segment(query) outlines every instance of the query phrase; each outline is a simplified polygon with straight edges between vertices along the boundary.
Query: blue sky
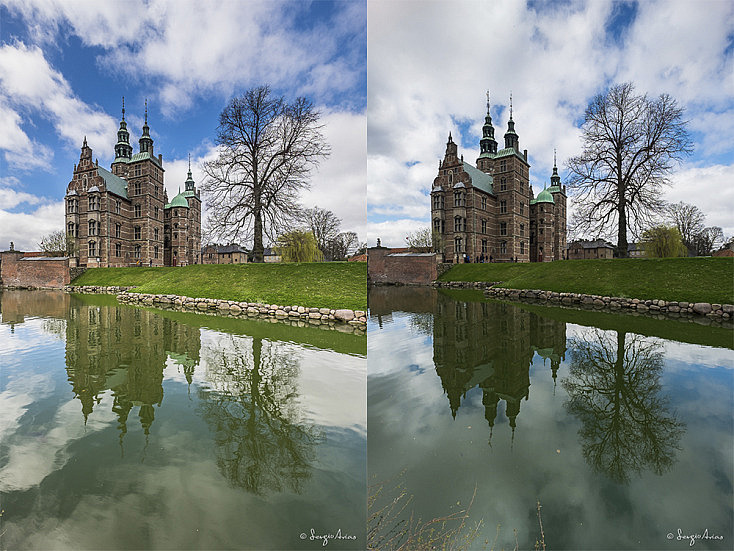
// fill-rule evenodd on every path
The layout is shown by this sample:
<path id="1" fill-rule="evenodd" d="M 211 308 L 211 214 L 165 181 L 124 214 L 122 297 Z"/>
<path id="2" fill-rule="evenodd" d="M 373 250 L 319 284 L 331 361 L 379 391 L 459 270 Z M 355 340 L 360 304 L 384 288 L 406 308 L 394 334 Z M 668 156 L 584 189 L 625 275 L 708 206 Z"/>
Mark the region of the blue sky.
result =
<path id="1" fill-rule="evenodd" d="M 109 167 L 121 114 L 121 97 L 125 96 L 126 118 L 136 152 L 141 131 L 146 97 L 148 101 L 148 120 L 157 153 L 162 153 L 169 199 L 184 183 L 190 153 L 194 180 L 201 181 L 200 163 L 216 155 L 214 142 L 218 115 L 230 98 L 256 85 L 270 84 L 274 92 L 291 100 L 298 96 L 308 96 L 321 112 L 332 154 L 313 175 L 312 189 L 301 197 L 303 206 L 328 208 L 342 218 L 342 229 L 355 231 L 365 240 L 366 129 L 366 2 L 280 2 L 224 1 L 213 3 L 159 0 L 128 2 L 1 0 L 0 11 L 0 249 L 6 249 L 12 239 L 20 249 L 35 250 L 42 235 L 63 228 L 63 198 L 85 135 L 101 165 Z"/>
<path id="2" fill-rule="evenodd" d="M 368 0 L 368 243 L 373 246 L 378 237 L 387 246 L 404 246 L 407 233 L 430 224 L 429 192 L 450 131 L 467 161 L 474 162 L 479 153 L 479 140 L 486 110 L 486 89 L 491 90 L 493 123 L 500 142 L 507 127 L 509 95 L 513 93 L 513 113 L 521 149 L 528 149 L 531 181 L 537 194 L 549 180 L 556 147 L 561 175 L 565 178 L 564 161 L 581 151 L 580 126 L 589 99 L 616 83 L 633 81 L 638 92 L 654 96 L 667 92 L 683 106 L 696 151 L 672 174 L 664 199 L 695 204 L 706 214 L 706 226 L 721 226 L 727 238 L 734 233 L 734 3 L 723 0 L 651 0 L 642 2 L 572 1 L 421 2 Z"/>

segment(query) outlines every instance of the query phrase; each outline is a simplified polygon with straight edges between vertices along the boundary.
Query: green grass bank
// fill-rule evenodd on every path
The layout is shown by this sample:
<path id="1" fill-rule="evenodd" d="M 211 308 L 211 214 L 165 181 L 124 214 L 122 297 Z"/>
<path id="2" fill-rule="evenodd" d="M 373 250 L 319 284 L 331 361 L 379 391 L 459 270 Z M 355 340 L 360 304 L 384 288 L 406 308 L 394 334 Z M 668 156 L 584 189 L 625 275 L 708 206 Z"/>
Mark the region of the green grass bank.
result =
<path id="1" fill-rule="evenodd" d="M 70 285 L 123 286 L 136 286 L 135 292 L 158 294 L 173 294 L 198 298 L 207 298 L 313 307 L 344 308 L 367 311 L 367 291 L 366 287 L 367 269 L 365 262 L 325 262 L 321 263 L 234 264 L 220 265 L 195 265 L 183 267 L 139 268 L 91 268 L 73 281 Z"/>
<path id="2" fill-rule="evenodd" d="M 438 278 L 442 281 L 501 282 L 500 287 L 519 289 L 532 289 L 645 299 L 661 299 L 671 301 L 705 302 L 723 304 L 734 304 L 734 258 L 697 257 L 693 258 L 574 260 L 545 263 L 524 263 L 458 264 Z"/>

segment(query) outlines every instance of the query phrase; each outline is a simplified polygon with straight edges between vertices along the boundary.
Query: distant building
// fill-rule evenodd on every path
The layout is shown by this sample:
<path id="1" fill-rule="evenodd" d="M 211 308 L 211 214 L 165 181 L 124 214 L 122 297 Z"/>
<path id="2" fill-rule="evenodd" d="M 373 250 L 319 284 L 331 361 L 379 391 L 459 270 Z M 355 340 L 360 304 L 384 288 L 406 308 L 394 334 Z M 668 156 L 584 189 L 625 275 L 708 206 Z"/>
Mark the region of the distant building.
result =
<path id="1" fill-rule="evenodd" d="M 279 255 L 277 253 L 274 249 L 270 247 L 266 247 L 263 254 L 265 263 L 277 263 L 282 261 L 282 257 Z"/>
<path id="2" fill-rule="evenodd" d="M 510 117 L 504 139 L 504 148 L 498 150 L 488 102 L 480 146 L 480 153 L 475 166 L 466 162 L 458 154 L 457 146 L 449 135 L 443 160 L 439 162 L 438 174 L 433 183 L 431 194 L 431 215 L 433 232 L 441 236 L 445 262 L 462 262 L 468 256 L 471 262 L 492 260 L 503 262 L 540 262 L 564 259 L 566 249 L 566 193 L 555 165 L 550 180 L 551 185 L 535 198 L 529 180 L 529 167 L 527 149 L 521 152 L 510 105 Z"/>
<path id="3" fill-rule="evenodd" d="M 226 246 L 212 245 L 208 245 L 202 248 L 201 254 L 202 258 L 202 263 L 207 264 L 232 264 L 236 263 L 241 264 L 248 262 L 248 252 L 240 246 L 236 244 L 231 244 Z"/>
<path id="4" fill-rule="evenodd" d="M 639 243 L 629 243 L 627 249 L 628 257 L 633 258 L 641 258 L 645 256 L 645 252 L 643 244 L 638 242 Z"/>
<path id="5" fill-rule="evenodd" d="M 164 172 L 162 155 L 155 156 L 147 122 L 147 105 L 139 153 L 133 154 L 125 119 L 124 102 L 115 153 L 110 172 L 92 160 L 92 151 L 84 137 L 79 163 L 75 165 L 72 180 L 68 183 L 66 197 L 66 232 L 74 238 L 77 264 L 86 267 L 137 266 L 181 266 L 200 262 L 201 200 L 192 177 L 190 166 L 184 190 L 169 202 L 164 185 Z"/>
<path id="6" fill-rule="evenodd" d="M 571 260 L 582 259 L 614 258 L 614 246 L 603 240 L 600 239 L 592 241 L 582 240 L 574 241 L 568 245 L 568 249 L 567 258 Z"/>

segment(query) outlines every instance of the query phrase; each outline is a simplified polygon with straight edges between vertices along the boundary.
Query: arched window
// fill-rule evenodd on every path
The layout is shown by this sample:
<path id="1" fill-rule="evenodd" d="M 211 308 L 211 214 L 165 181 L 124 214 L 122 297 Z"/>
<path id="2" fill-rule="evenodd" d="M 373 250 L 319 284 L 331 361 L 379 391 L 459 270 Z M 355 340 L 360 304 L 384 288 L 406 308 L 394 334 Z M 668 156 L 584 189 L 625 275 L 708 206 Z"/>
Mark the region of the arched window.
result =
<path id="1" fill-rule="evenodd" d="M 88 255 L 89 257 L 93 257 L 97 256 L 97 251 L 96 242 L 91 240 L 88 244 Z"/>

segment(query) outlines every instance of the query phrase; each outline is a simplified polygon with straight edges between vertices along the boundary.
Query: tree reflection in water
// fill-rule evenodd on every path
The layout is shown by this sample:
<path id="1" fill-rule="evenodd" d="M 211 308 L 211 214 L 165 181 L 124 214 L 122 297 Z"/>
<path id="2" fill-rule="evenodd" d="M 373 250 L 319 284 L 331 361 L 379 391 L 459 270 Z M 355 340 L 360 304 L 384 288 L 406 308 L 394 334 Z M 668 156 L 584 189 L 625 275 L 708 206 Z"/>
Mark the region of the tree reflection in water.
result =
<path id="1" fill-rule="evenodd" d="M 321 438 L 316 429 L 301 422 L 297 384 L 299 373 L 298 359 L 281 343 L 255 338 L 247 339 L 230 335 L 221 335 L 215 350 L 202 348 L 202 356 L 207 357 L 208 373 L 211 388 L 200 390 L 201 405 L 198 409 L 214 433 L 218 468 L 231 484 L 258 495 L 263 495 L 290 490 L 300 494 L 305 483 L 311 476 L 312 464 L 315 454 L 314 447 Z"/>
<path id="2" fill-rule="evenodd" d="M 582 338 L 570 339 L 571 359 L 569 375 L 562 383 L 569 396 L 565 408 L 582 422 L 580 434 L 584 458 L 596 471 L 604 473 L 616 482 L 626 483 L 634 472 L 638 474 L 649 468 L 659 476 L 669 470 L 675 461 L 675 451 L 680 449 L 678 444 L 685 427 L 669 409 L 668 398 L 661 393 L 660 378 L 663 366 L 663 346 L 656 340 L 618 331 L 616 341 L 609 332 L 594 328 L 585 332 Z"/>

